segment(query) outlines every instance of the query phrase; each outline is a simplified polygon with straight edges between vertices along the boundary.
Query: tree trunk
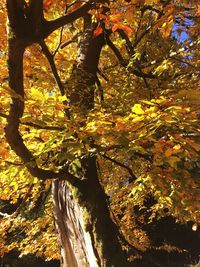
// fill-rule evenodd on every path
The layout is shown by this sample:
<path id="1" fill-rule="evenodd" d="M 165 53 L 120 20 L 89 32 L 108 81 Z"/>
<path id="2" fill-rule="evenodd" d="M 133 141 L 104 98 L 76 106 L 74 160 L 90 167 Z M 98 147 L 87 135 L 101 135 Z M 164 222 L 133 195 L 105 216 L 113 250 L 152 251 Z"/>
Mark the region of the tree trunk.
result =
<path id="1" fill-rule="evenodd" d="M 105 194 L 99 182 L 96 169 L 96 159 L 88 156 L 84 161 L 86 173 L 84 182 L 81 188 L 73 188 L 66 183 L 68 182 L 56 180 L 53 184 L 53 194 L 55 209 L 55 218 L 61 246 L 62 263 L 62 267 L 88 266 L 92 267 L 99 266 L 128 266 L 118 240 L 118 232 L 117 228 L 111 220 Z"/>
<path id="2" fill-rule="evenodd" d="M 119 233 L 116 226 L 111 219 L 108 206 L 107 197 L 99 182 L 96 163 L 96 157 L 88 155 L 83 155 L 81 162 L 81 166 L 84 176 L 82 182 L 82 186 L 76 188 L 71 186 L 67 182 L 56 180 L 53 184 L 53 196 L 55 208 L 54 213 L 61 247 L 62 263 L 62 267 L 70 267 L 85 266 L 93 267 L 116 266 L 123 267 L 129 265 L 123 252 L 119 240 Z M 70 90 L 70 102 L 73 112 L 79 112 L 79 116 L 87 117 L 87 112 L 93 108 L 94 104 L 94 90 L 99 58 L 104 41 L 104 36 L 102 35 L 95 38 L 93 36 L 94 27 L 89 16 L 84 18 L 84 35 L 79 44 L 79 50 L 73 72 L 70 80 L 76 81 L 75 85 Z"/>

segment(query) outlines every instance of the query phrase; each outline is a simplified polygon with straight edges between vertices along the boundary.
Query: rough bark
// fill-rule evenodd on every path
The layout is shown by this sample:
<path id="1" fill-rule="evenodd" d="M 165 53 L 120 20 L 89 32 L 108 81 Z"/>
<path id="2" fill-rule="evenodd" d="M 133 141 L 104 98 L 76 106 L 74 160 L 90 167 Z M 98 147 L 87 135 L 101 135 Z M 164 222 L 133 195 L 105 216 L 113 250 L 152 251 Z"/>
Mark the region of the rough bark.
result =
<path id="1" fill-rule="evenodd" d="M 75 188 L 70 186 L 64 181 L 54 181 L 53 191 L 55 207 L 55 216 L 61 244 L 62 264 L 63 267 L 84 266 L 128 266 L 118 240 L 118 231 L 111 219 L 108 208 L 108 204 L 106 200 L 106 195 L 102 189 L 97 176 L 95 158 L 88 157 L 85 161 L 86 178 L 81 188 Z"/>
<path id="2" fill-rule="evenodd" d="M 62 267 L 88 266 L 92 267 L 99 266 L 128 266 L 119 241 L 119 234 L 117 228 L 111 219 L 108 206 L 107 197 L 104 192 L 99 181 L 96 164 L 96 157 L 89 155 L 83 155 L 81 161 L 81 165 L 84 176 L 82 182 L 82 186 L 78 187 L 73 187 L 63 181 L 55 181 L 53 189 L 55 208 L 55 215 L 61 244 L 62 258 Z M 71 89 L 70 102 L 74 114 L 78 112 L 80 116 L 87 117 L 87 112 L 93 108 L 94 104 L 94 87 L 96 80 L 96 76 L 100 54 L 104 43 L 104 36 L 102 35 L 96 38 L 93 37 L 94 26 L 89 15 L 84 18 L 84 35 L 79 44 L 79 49 L 76 62 L 72 74 L 71 80 L 74 79 L 74 85 Z M 69 241 L 67 244 L 66 239 Z"/>

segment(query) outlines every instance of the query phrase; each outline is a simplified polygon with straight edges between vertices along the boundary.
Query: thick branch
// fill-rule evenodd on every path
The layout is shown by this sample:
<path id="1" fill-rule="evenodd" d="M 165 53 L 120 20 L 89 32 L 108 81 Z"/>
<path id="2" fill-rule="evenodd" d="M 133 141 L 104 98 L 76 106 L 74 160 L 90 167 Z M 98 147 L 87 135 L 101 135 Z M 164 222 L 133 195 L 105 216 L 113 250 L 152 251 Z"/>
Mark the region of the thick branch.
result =
<path id="1" fill-rule="evenodd" d="M 7 3 L 7 12 L 9 21 L 8 26 L 11 28 L 8 30 L 12 30 L 12 34 L 16 36 L 17 37 L 24 37 L 25 35 L 29 36 L 31 27 L 31 22 L 29 19 L 29 9 L 25 1 L 23 0 L 19 1 L 13 0 L 7 0 L 6 5 Z"/>
<path id="2" fill-rule="evenodd" d="M 90 0 L 84 5 L 69 14 L 63 16 L 57 19 L 50 21 L 46 22 L 47 27 L 46 36 L 47 36 L 53 32 L 54 31 L 63 26 L 76 20 L 81 17 L 82 17 L 87 14 L 88 11 L 94 7 L 95 0 Z"/>
<path id="3" fill-rule="evenodd" d="M 20 39 L 12 36 L 12 27 L 9 33 L 8 52 L 8 61 L 9 83 L 10 88 L 20 97 L 12 97 L 11 102 L 9 114 L 7 118 L 7 124 L 5 128 L 5 133 L 7 141 L 11 148 L 24 162 L 27 168 L 32 175 L 40 179 L 52 179 L 60 177 L 64 179 L 67 179 L 70 183 L 75 184 L 80 183 L 79 179 L 69 173 L 65 168 L 58 173 L 52 171 L 39 168 L 33 155 L 29 149 L 25 145 L 19 131 L 20 119 L 23 115 L 24 111 L 24 93 L 23 70 L 23 57 L 26 46 Z"/>
<path id="4" fill-rule="evenodd" d="M 35 18 L 38 17 L 43 17 L 43 0 L 30 0 L 30 5 L 29 3 L 31 13 Z"/>
<path id="5" fill-rule="evenodd" d="M 36 32 L 39 31 L 39 28 L 42 22 L 44 22 L 43 5 L 43 0 L 30 0 L 30 14 L 32 21 L 34 24 Z"/>

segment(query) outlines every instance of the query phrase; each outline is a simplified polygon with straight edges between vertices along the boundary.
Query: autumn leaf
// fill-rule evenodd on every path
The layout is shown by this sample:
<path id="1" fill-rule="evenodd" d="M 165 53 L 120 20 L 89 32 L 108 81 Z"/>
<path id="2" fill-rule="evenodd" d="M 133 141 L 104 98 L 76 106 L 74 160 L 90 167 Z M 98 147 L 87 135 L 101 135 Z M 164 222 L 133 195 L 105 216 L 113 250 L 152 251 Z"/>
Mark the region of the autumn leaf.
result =
<path id="1" fill-rule="evenodd" d="M 33 99 L 37 100 L 41 100 L 41 101 L 45 100 L 45 97 L 41 91 L 35 88 L 32 88 L 31 91 L 31 95 Z"/>
<path id="2" fill-rule="evenodd" d="M 78 1 L 76 1 L 71 8 L 71 12 L 76 10 L 77 9 L 82 5 L 82 1 L 80 0 Z"/>
<path id="3" fill-rule="evenodd" d="M 116 25 L 119 21 L 120 23 L 120 16 L 118 15 L 112 15 L 108 17 L 108 20 L 113 23 L 116 23 Z"/>
<path id="4" fill-rule="evenodd" d="M 139 115 L 143 115 L 145 113 L 143 109 L 142 108 L 141 104 L 135 104 L 132 109 L 132 112 Z"/>
<path id="5" fill-rule="evenodd" d="M 192 5 L 191 1 L 131 0 L 120 0 L 103 2 L 75 0 L 44 0 L 42 5 L 35 6 L 36 0 L 26 1 L 28 7 L 16 10 L 15 0 L 0 3 L 0 115 L 0 132 L 1 136 L 0 163 L 0 256 L 4 259 L 4 253 L 14 249 L 19 255 L 32 254 L 47 260 L 60 259 L 60 246 L 65 251 L 66 246 L 62 242 L 58 244 L 53 209 L 61 214 L 68 214 L 67 207 L 76 207 L 70 215 L 74 223 L 67 231 L 69 217 L 64 218 L 65 229 L 56 229 L 72 240 L 68 240 L 74 249 L 72 258 L 81 266 L 90 259 L 80 263 L 80 255 L 89 255 L 85 243 L 85 236 L 89 235 L 92 248 L 102 262 L 109 262 L 113 266 L 119 263 L 111 252 L 117 247 L 120 255 L 128 255 L 131 266 L 136 264 L 134 259 L 140 260 L 131 248 L 136 247 L 142 259 L 144 254 L 152 250 L 151 244 L 156 244 L 154 238 L 144 226 L 149 222 L 153 222 L 152 226 L 158 226 L 157 219 L 167 216 L 175 221 L 192 225 L 200 224 L 200 195 L 198 166 L 200 147 L 199 142 L 199 104 L 200 94 L 199 77 L 200 57 L 199 46 L 200 40 L 199 35 L 200 21 L 194 17 L 200 15 L 200 4 Z M 127 240 L 125 254 L 120 249 L 122 244 L 118 241 L 119 237 L 103 228 L 114 218 L 116 230 L 120 231 L 123 240 Z M 160 241 L 167 246 L 154 246 L 154 250 L 167 252 L 172 248 L 165 237 Z M 192 264 L 192 248 L 183 253 L 188 265 Z M 172 258 L 167 255 L 159 265 L 173 266 Z M 182 248 L 173 248 L 180 257 L 183 248 L 188 246 L 181 237 Z M 83 226 L 82 221 L 92 230 L 96 240 Z M 162 230 L 154 235 L 162 238 Z M 74 244 L 82 239 L 84 244 Z M 108 252 L 106 240 L 110 240 Z M 98 240 L 102 243 L 99 251 Z M 31 14 L 31 24 L 27 23 Z M 182 35 L 186 36 L 186 41 L 182 40 Z M 127 259 L 122 258 L 122 266 Z M 198 238 L 196 234 L 191 240 Z M 91 258 L 91 263 L 97 260 Z M 22 19 L 18 19 L 18 12 Z M 192 18 L 191 23 L 187 19 Z"/>
<path id="6" fill-rule="evenodd" d="M 99 36 L 103 31 L 102 27 L 100 26 L 99 26 L 94 30 L 93 35 L 95 37 Z"/>
<path id="7" fill-rule="evenodd" d="M 43 4 L 45 9 L 47 9 L 53 4 L 53 0 L 45 0 Z"/>
<path id="8" fill-rule="evenodd" d="M 165 38 L 169 37 L 171 32 L 174 21 L 174 20 L 173 16 L 170 16 L 167 22 L 166 22 L 162 25 L 161 32 L 163 37 Z"/>
<path id="9" fill-rule="evenodd" d="M 127 35 L 131 35 L 132 31 L 132 29 L 128 27 L 123 24 L 119 23 L 115 24 L 114 24 L 112 28 L 112 32 L 114 32 L 118 30 L 119 29 L 123 30 Z"/>

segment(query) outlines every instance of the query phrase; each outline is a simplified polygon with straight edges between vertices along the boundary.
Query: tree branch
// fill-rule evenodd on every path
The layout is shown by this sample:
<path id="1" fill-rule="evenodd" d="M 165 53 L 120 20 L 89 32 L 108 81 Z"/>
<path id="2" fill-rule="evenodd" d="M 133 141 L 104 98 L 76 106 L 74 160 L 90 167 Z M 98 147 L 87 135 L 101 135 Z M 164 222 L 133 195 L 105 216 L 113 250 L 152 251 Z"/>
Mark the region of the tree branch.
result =
<path id="1" fill-rule="evenodd" d="M 37 32 L 37 28 L 42 24 L 40 23 L 44 22 L 43 5 L 43 0 L 30 0 L 30 5 L 29 3 L 30 11 L 30 15 L 36 29 Z"/>
<path id="2" fill-rule="evenodd" d="M 95 0 L 91 0 L 76 10 L 72 12 L 69 14 L 63 16 L 57 19 L 51 21 L 47 21 L 46 23 L 46 27 L 45 36 L 47 36 L 51 34 L 54 31 L 61 27 L 78 19 L 79 18 L 84 16 L 87 12 L 88 11 L 96 5 Z"/>
<path id="3" fill-rule="evenodd" d="M 54 61 L 54 55 L 51 54 L 44 40 L 43 40 L 39 43 L 41 47 L 43 52 L 47 59 L 51 68 L 52 72 L 58 87 L 62 96 L 66 95 L 65 94 L 65 89 L 58 73 L 57 68 Z M 67 117 L 67 118 L 71 118 L 70 117 L 69 109 L 65 108 L 64 110 Z M 63 101 L 63 104 L 67 106 L 68 104 L 67 100 Z"/>
<path id="4" fill-rule="evenodd" d="M 145 73 L 141 71 L 143 70 L 137 70 L 129 66 L 128 67 L 128 62 L 126 62 L 126 61 L 122 56 L 120 52 L 117 47 L 113 44 L 109 37 L 106 38 L 107 43 L 114 53 L 119 61 L 121 65 L 121 66 L 126 67 L 127 67 L 127 70 L 132 73 L 138 77 L 145 78 L 155 79 L 157 77 L 154 75 L 150 72 L 151 73 Z"/>
<path id="5" fill-rule="evenodd" d="M 107 35 L 106 38 L 106 42 L 108 46 L 109 46 L 116 56 L 122 66 L 126 67 L 127 66 L 127 62 L 125 60 L 122 56 L 119 50 L 118 49 L 113 43 Z"/>
<path id="6" fill-rule="evenodd" d="M 13 35 L 12 24 L 10 30 L 8 33 L 8 63 L 9 81 L 9 85 L 12 91 L 21 97 L 13 96 L 11 100 L 10 110 L 7 119 L 7 124 L 5 128 L 5 135 L 8 143 L 13 151 L 21 158 L 31 175 L 43 180 L 48 179 L 62 178 L 67 180 L 72 184 L 80 184 L 80 180 L 69 172 L 66 168 L 61 170 L 57 173 L 50 170 L 42 169 L 37 166 L 36 160 L 30 150 L 27 148 L 19 131 L 20 120 L 23 115 L 24 111 L 24 92 L 23 69 L 23 60 L 24 52 L 26 47 L 26 43 L 22 42 L 21 39 Z M 12 14 L 10 14 L 9 18 L 12 18 Z M 17 23 L 17 21 L 13 21 L 13 23 Z M 7 11 L 11 13 L 11 10 Z M 13 25 L 14 28 L 17 25 Z"/>
<path id="7" fill-rule="evenodd" d="M 127 170 L 131 176 L 133 180 L 136 180 L 137 178 L 133 172 L 132 172 L 131 168 L 127 166 L 122 163 L 117 161 L 117 160 L 111 158 L 104 154 L 101 156 L 108 160 L 123 168 Z"/>
<path id="8" fill-rule="evenodd" d="M 148 26 L 136 39 L 133 44 L 133 48 L 134 50 L 146 34 L 148 34 L 152 27 L 150 26 Z"/>
<path id="9" fill-rule="evenodd" d="M 39 42 L 40 45 L 42 49 L 42 51 L 46 57 L 48 61 L 52 71 L 54 77 L 58 87 L 60 90 L 62 96 L 66 94 L 65 93 L 64 87 L 60 78 L 58 74 L 58 72 L 54 61 L 54 57 L 50 52 L 45 42 L 43 40 Z"/>
<path id="10" fill-rule="evenodd" d="M 41 125 L 31 122 L 21 122 L 20 120 L 20 124 L 23 125 L 33 127 L 37 129 L 51 130 L 58 131 L 63 131 L 65 128 L 66 127 L 56 126 Z M 0 112 L 0 117 L 7 119 L 9 118 L 9 115 L 5 114 Z"/>
<path id="11" fill-rule="evenodd" d="M 126 45 L 128 49 L 128 52 L 131 53 L 132 53 L 133 47 L 131 42 L 128 36 L 122 29 L 118 29 L 117 31 L 123 40 L 124 39 L 126 41 Z"/>
<path id="12" fill-rule="evenodd" d="M 174 56 L 176 56 L 182 53 L 182 52 L 186 52 L 189 49 L 195 46 L 198 42 L 199 41 L 194 41 L 192 42 L 187 46 L 182 47 L 176 51 L 169 51 L 169 53 L 163 60 L 163 57 L 157 60 L 154 60 L 150 62 L 146 65 L 145 64 L 145 68 L 147 68 L 153 65 L 160 63 L 165 60 L 169 58 L 173 58 L 174 60 Z"/>

